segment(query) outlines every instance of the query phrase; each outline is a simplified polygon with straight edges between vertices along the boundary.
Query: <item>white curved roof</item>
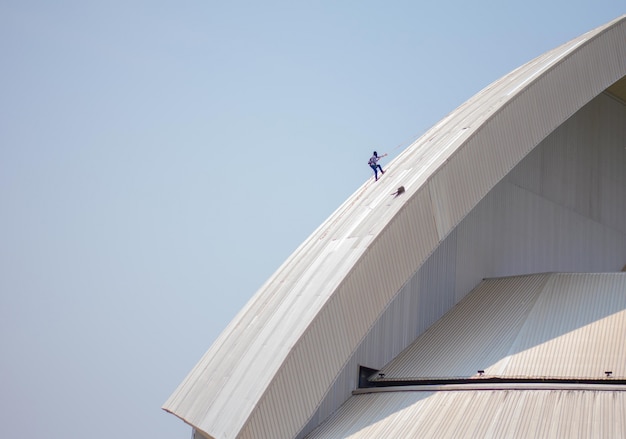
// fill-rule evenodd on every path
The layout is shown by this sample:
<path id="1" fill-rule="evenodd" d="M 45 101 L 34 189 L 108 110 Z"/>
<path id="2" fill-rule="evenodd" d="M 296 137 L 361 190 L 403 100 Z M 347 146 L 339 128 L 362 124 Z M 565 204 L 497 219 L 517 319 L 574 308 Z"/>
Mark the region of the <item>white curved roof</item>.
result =
<path id="1" fill-rule="evenodd" d="M 423 388 L 418 391 L 388 392 L 355 396 L 327 423 L 306 439 L 345 439 L 396 438 L 408 439 L 437 438 L 471 439 L 486 438 L 526 439 L 531 438 L 554 439 L 574 438 L 591 439 L 622 438 L 626 436 L 626 419 L 623 415 L 626 404 L 626 392 L 618 386 L 563 386 L 553 387 L 545 386 L 520 390 L 505 387 L 480 389 L 448 389 L 444 391 Z M 372 419 L 380 420 L 373 424 Z"/>
<path id="2" fill-rule="evenodd" d="M 207 436 L 215 438 L 294 437 L 305 426 L 361 342 L 399 290 L 446 237 L 498 182 L 546 137 L 592 99 L 626 75 L 626 15 L 546 53 L 495 82 L 451 113 L 390 163 L 384 177 L 378 182 L 368 181 L 333 214 L 288 259 L 245 306 L 163 406 Z M 397 197 L 389 195 L 402 185 L 407 192 Z"/>
<path id="3" fill-rule="evenodd" d="M 380 371 L 385 377 L 373 379 L 387 386 L 358 389 L 353 397 L 306 439 L 340 438 L 365 439 L 374 437 L 455 439 L 492 437 L 521 438 L 609 438 L 626 437 L 626 372 L 624 335 L 626 331 L 626 273 L 545 273 L 485 280 L 458 304 L 419 337 L 414 343 Z M 441 381 L 436 378 L 473 377 L 462 382 Z"/>

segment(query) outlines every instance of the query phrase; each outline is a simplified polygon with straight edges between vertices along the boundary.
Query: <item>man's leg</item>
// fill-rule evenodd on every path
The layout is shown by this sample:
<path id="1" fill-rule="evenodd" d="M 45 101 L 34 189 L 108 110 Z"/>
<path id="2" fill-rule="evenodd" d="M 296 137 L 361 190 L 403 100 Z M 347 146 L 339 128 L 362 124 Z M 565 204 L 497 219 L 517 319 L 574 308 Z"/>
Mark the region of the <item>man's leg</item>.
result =
<path id="1" fill-rule="evenodd" d="M 375 165 L 370 165 L 370 166 L 373 170 L 375 174 L 375 178 L 376 180 L 378 179 L 377 172 L 378 174 L 377 166 Z"/>

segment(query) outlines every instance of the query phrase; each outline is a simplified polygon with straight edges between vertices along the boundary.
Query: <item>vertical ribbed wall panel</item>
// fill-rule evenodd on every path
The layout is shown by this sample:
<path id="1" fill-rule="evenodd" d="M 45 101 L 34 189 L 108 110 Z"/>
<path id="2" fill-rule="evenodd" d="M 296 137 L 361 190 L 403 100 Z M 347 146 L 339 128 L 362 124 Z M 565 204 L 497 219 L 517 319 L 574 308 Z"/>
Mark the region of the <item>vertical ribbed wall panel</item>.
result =
<path id="1" fill-rule="evenodd" d="M 615 189 L 626 187 L 626 145 L 626 105 L 608 96 L 603 96 L 599 119 L 602 127 L 595 139 L 595 145 L 600 149 L 599 166 L 603 171 L 597 175 L 602 202 L 598 214 L 598 220 L 626 234 L 626 220 L 624 220 L 623 213 L 626 209 L 626 197 L 620 195 Z"/>
<path id="2" fill-rule="evenodd" d="M 455 279 L 451 274 L 455 273 L 457 268 L 456 263 L 457 241 L 455 231 L 448 236 L 420 269 L 415 277 L 417 281 L 417 313 L 413 316 L 416 317 L 414 336 L 419 335 L 436 321 L 451 307 L 457 302 Z"/>
<path id="3" fill-rule="evenodd" d="M 308 426 L 303 429 L 298 437 L 303 437 L 328 416 L 342 403 L 348 398 L 358 382 L 358 369 L 360 365 L 372 368 L 381 368 L 405 348 L 429 326 L 445 313 L 447 309 L 455 303 L 454 278 L 449 276 L 455 262 L 455 240 L 450 238 L 438 246 L 434 253 L 428 258 L 420 272 L 410 278 L 373 326 L 337 379 L 311 420 Z M 410 215 L 416 215 L 418 212 L 406 212 Z M 413 241 L 420 245 L 420 239 Z M 356 318 L 360 315 L 355 311 Z"/>
<path id="4" fill-rule="evenodd" d="M 435 213 L 441 238 L 467 214 L 468 210 L 491 189 L 491 182 L 499 180 L 529 152 L 529 147 L 536 145 L 547 136 L 554 127 L 558 126 L 573 114 L 573 110 L 581 107 L 622 76 L 621 66 L 599 70 L 596 65 L 603 56 L 614 57 L 626 56 L 626 43 L 622 43 L 609 55 L 603 45 L 592 39 L 572 55 L 561 61 L 567 68 L 551 69 L 531 84 L 517 97 L 515 106 L 505 106 L 481 128 L 481 136 L 475 136 L 449 160 L 447 166 L 438 172 L 430 183 L 431 190 L 436 208 Z M 543 93 L 530 93 L 535 89 L 541 89 Z M 589 81 L 590 76 L 597 80 Z M 535 110 L 541 108 L 541 113 Z"/>

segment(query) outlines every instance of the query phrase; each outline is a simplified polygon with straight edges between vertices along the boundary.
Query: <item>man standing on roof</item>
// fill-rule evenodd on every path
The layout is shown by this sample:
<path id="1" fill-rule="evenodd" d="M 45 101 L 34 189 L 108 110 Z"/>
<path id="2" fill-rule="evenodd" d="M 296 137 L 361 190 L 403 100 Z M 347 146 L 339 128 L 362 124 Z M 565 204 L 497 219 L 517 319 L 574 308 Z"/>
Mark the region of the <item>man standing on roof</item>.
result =
<path id="1" fill-rule="evenodd" d="M 386 153 L 382 155 L 379 157 L 376 151 L 373 151 L 373 156 L 369 159 L 368 163 L 370 167 L 374 170 L 375 174 L 375 179 L 377 182 L 378 178 L 378 170 L 380 170 L 381 174 L 385 174 L 382 168 L 378 163 L 378 160 L 383 157 L 387 155 Z"/>

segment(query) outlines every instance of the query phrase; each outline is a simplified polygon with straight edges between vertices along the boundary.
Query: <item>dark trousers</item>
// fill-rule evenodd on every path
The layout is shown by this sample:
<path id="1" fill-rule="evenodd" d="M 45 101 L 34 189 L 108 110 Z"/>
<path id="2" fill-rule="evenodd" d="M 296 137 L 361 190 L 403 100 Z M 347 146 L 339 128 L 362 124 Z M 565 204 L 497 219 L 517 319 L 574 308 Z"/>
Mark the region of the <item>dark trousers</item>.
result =
<path id="1" fill-rule="evenodd" d="M 378 170 L 382 171 L 381 172 L 381 173 L 385 173 L 384 172 L 379 164 L 374 164 L 376 165 L 370 165 L 370 167 L 374 170 L 375 174 L 375 178 L 377 181 L 378 177 Z"/>

